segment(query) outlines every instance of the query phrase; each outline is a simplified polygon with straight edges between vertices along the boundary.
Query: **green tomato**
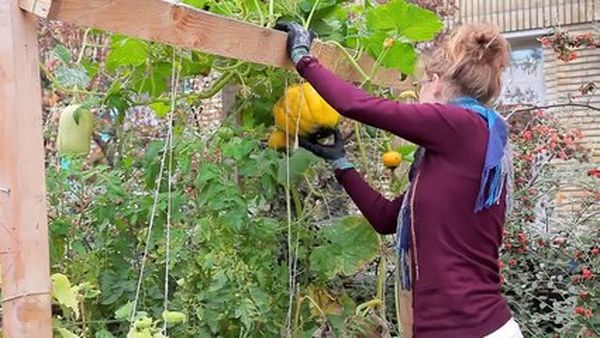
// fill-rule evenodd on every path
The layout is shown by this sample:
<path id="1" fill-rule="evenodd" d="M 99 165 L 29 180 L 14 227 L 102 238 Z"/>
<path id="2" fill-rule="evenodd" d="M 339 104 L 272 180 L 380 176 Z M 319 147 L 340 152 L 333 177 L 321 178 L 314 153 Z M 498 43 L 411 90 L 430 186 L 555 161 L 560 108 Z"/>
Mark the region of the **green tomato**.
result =
<path id="1" fill-rule="evenodd" d="M 134 324 L 134 328 L 141 330 L 149 328 L 152 324 L 152 319 L 147 317 L 143 317 L 136 320 Z"/>
<path id="2" fill-rule="evenodd" d="M 165 322 L 171 324 L 177 323 L 181 323 L 186 321 L 186 316 L 184 313 L 175 311 L 167 311 L 169 310 L 162 312 L 162 317 Z"/>
<path id="3" fill-rule="evenodd" d="M 226 141 L 230 140 L 234 135 L 234 131 L 231 128 L 227 127 L 221 127 L 217 132 L 217 136 L 221 139 L 225 141 Z"/>
<path id="4" fill-rule="evenodd" d="M 150 330 L 147 328 L 140 330 L 134 328 L 130 331 L 129 336 L 131 338 L 152 338 L 152 334 Z"/>

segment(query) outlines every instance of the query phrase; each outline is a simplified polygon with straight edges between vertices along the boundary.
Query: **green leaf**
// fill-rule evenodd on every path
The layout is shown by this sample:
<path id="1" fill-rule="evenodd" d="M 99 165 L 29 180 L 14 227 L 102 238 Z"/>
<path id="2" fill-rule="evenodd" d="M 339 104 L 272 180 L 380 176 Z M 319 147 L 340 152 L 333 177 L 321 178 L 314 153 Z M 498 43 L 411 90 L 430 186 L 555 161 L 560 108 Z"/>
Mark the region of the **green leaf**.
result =
<path id="1" fill-rule="evenodd" d="M 208 0 L 183 0 L 183 3 L 201 9 L 203 9 L 208 2 Z"/>
<path id="2" fill-rule="evenodd" d="M 363 217 L 351 216 L 340 220 L 337 224 L 325 228 L 319 233 L 326 243 L 315 248 L 310 256 L 311 269 L 319 276 L 323 279 L 329 280 L 338 274 L 347 275 L 352 275 L 374 259 L 378 255 L 379 241 L 377 235 Z"/>
<path id="3" fill-rule="evenodd" d="M 171 109 L 170 105 L 160 101 L 159 101 L 152 103 L 150 106 L 151 109 L 153 109 L 157 117 L 162 118 L 164 118 L 168 114 Z"/>
<path id="4" fill-rule="evenodd" d="M 68 278 L 64 274 L 56 273 L 51 276 L 52 286 L 52 297 L 61 305 L 72 310 L 75 314 L 75 318 L 79 318 L 79 310 L 76 289 L 76 287 L 72 287 Z"/>
<path id="5" fill-rule="evenodd" d="M 234 137 L 231 141 L 223 145 L 222 150 L 224 156 L 230 157 L 237 161 L 241 161 L 243 159 L 247 157 L 252 153 L 256 146 L 255 140 L 249 139 L 243 139 L 238 137 Z"/>
<path id="6" fill-rule="evenodd" d="M 148 44 L 142 40 L 136 38 L 128 37 L 121 35 L 112 35 L 111 48 L 106 60 L 106 67 L 108 71 L 113 72 L 122 66 L 139 66 L 143 64 L 149 56 Z"/>
<path id="7" fill-rule="evenodd" d="M 311 165 L 319 161 L 319 158 L 314 155 L 310 152 L 302 148 L 298 148 L 289 159 L 289 174 L 291 187 L 292 186 L 297 183 L 302 177 L 302 176 Z M 277 178 L 277 180 L 281 185 L 286 186 L 287 184 L 287 159 L 283 159 L 279 161 L 279 168 Z"/>
<path id="8" fill-rule="evenodd" d="M 61 44 L 57 44 L 53 50 L 52 52 L 55 57 L 61 61 L 66 64 L 70 62 L 72 60 L 72 56 L 70 50 L 63 45 Z"/>
<path id="9" fill-rule="evenodd" d="M 135 81 L 134 85 L 139 92 L 147 93 L 154 98 L 157 98 L 166 91 L 167 87 L 170 82 L 170 79 L 172 75 L 172 64 L 169 62 L 161 62 L 157 63 L 153 63 L 149 77 L 145 70 L 136 74 L 137 76 L 134 81 Z"/>
<path id="10" fill-rule="evenodd" d="M 86 69 L 81 65 L 75 65 L 72 67 L 68 67 L 64 65 L 60 65 L 55 72 L 55 77 L 60 86 L 65 87 L 79 87 L 84 88 L 89 84 L 90 78 L 88 74 Z"/>
<path id="11" fill-rule="evenodd" d="M 115 319 L 122 320 L 129 320 L 131 316 L 131 314 L 133 310 L 133 303 L 130 301 L 115 311 Z"/>
<path id="12" fill-rule="evenodd" d="M 378 6 L 367 12 L 366 17 L 367 29 L 374 31 L 386 31 L 393 30 L 397 28 L 397 22 L 402 18 L 396 17 L 393 15 L 401 15 L 404 11 L 403 9 L 406 4 L 402 1 L 391 1 L 386 4 Z"/>
<path id="13" fill-rule="evenodd" d="M 205 54 L 203 54 L 195 51 L 191 53 L 191 57 L 182 60 L 181 71 L 181 76 L 192 76 L 201 75 L 205 76 L 209 74 L 215 57 Z"/>
<path id="14" fill-rule="evenodd" d="M 367 28 L 372 31 L 387 32 L 402 36 L 416 42 L 426 41 L 434 38 L 436 34 L 440 32 L 443 27 L 443 24 L 438 16 L 433 12 L 402 0 L 390 0 L 387 4 L 378 6 L 367 12 L 366 16 L 367 20 Z"/>
<path id="15" fill-rule="evenodd" d="M 336 6 L 340 1 L 336 0 L 303 0 L 299 3 L 299 7 L 303 12 L 308 13 L 310 13 L 312 9 L 315 5 L 317 1 L 318 1 L 317 7 L 316 7 L 315 11 L 318 11 Z"/>
<path id="16" fill-rule="evenodd" d="M 394 41 L 393 45 L 387 50 L 385 55 L 380 62 L 382 66 L 389 68 L 396 69 L 403 73 L 408 74 L 414 73 L 417 59 L 417 54 L 412 45 L 398 41 Z M 379 58 L 379 55 L 384 52 L 384 41 L 389 38 L 391 38 L 391 36 L 383 32 L 379 32 L 366 38 L 364 42 L 370 55 L 375 59 Z"/>
<path id="17" fill-rule="evenodd" d="M 406 13 L 407 20 L 399 22 L 399 33 L 403 36 L 413 41 L 418 42 L 427 41 L 432 39 L 443 29 L 443 24 L 438 15 L 431 11 L 424 9 L 412 4 L 409 4 Z"/>
<path id="18" fill-rule="evenodd" d="M 214 164 L 203 164 L 200 168 L 199 173 L 196 178 L 196 184 L 201 185 L 212 180 L 217 178 L 221 176 L 221 173 L 219 167 Z"/>
<path id="19" fill-rule="evenodd" d="M 417 146 L 412 144 L 406 144 L 408 145 L 403 145 L 399 146 L 396 148 L 394 150 L 401 154 L 403 159 L 404 160 L 412 162 L 414 159 L 414 155 L 417 149 Z"/>
<path id="20" fill-rule="evenodd" d="M 59 333 L 61 337 L 62 338 L 79 338 L 79 336 L 78 336 L 72 332 L 64 328 L 56 328 L 56 329 Z"/>
<path id="21" fill-rule="evenodd" d="M 99 63 L 85 59 L 81 59 L 81 64 L 87 72 L 87 73 L 90 78 L 94 78 L 97 74 L 99 70 L 100 66 Z"/>

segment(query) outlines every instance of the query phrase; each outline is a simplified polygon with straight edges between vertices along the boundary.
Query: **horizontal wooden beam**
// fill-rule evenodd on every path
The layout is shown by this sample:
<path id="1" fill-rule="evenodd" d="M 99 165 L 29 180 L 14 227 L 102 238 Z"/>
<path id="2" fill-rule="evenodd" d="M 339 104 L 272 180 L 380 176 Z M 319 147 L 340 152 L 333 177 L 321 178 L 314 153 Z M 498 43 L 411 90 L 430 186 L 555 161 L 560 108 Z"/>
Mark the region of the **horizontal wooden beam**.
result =
<path id="1" fill-rule="evenodd" d="M 48 18 L 127 35 L 153 41 L 196 50 L 219 56 L 286 69 L 293 68 L 285 52 L 286 34 L 282 32 L 196 9 L 185 5 L 159 0 L 53 0 Z M 349 62 L 342 51 L 331 45 L 316 40 L 312 52 L 319 58 L 320 62 L 344 79 L 351 81 L 364 81 L 360 74 Z M 399 72 L 382 69 L 374 77 L 371 82 L 378 85 L 402 90 L 410 87 L 408 81 L 401 81 Z M 358 60 L 359 65 L 369 74 L 374 63 L 372 59 L 365 55 Z"/>

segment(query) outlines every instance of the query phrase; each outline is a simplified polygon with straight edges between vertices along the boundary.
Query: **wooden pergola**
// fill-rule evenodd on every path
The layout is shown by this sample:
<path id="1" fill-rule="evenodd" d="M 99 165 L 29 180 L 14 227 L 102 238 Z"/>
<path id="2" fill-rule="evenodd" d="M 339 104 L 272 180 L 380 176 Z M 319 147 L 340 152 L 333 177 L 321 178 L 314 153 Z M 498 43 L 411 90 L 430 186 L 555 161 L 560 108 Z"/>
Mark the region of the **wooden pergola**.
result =
<path id="1" fill-rule="evenodd" d="M 45 163 L 42 128 L 41 93 L 36 25 L 37 16 L 128 35 L 185 48 L 194 49 L 219 56 L 288 69 L 292 68 L 285 51 L 285 33 L 201 11 L 184 5 L 161 0 L 0 0 L 0 254 L 2 270 L 2 331 L 6 338 L 41 338 L 52 337 L 49 251 L 45 186 Z M 312 49 L 321 62 L 343 78 L 352 81 L 364 80 L 337 47 L 317 41 Z M 395 71 L 380 70 L 371 81 L 376 84 L 401 90 L 409 86 Z M 357 63 L 369 73 L 374 63 L 371 58 L 363 56 Z"/>

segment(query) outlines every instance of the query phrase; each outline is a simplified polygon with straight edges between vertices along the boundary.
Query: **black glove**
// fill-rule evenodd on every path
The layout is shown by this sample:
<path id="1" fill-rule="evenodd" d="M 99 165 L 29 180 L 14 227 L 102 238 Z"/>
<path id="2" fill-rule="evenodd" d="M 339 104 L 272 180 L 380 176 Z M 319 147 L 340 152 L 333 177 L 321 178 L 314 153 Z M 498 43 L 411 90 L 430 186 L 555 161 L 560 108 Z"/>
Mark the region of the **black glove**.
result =
<path id="1" fill-rule="evenodd" d="M 287 42 L 287 52 L 295 66 L 301 58 L 306 55 L 309 55 L 310 47 L 314 38 L 314 33 L 305 29 L 300 25 L 296 23 L 282 22 L 278 22 L 275 27 L 275 29 L 288 33 Z"/>
<path id="2" fill-rule="evenodd" d="M 334 143 L 330 145 L 324 145 L 319 143 L 319 138 L 318 134 L 314 134 L 307 137 L 299 137 L 299 145 L 316 155 L 330 162 L 334 169 L 347 169 L 355 167 L 345 158 L 345 151 L 343 143 L 343 139 L 340 131 L 336 129 L 334 132 Z"/>

